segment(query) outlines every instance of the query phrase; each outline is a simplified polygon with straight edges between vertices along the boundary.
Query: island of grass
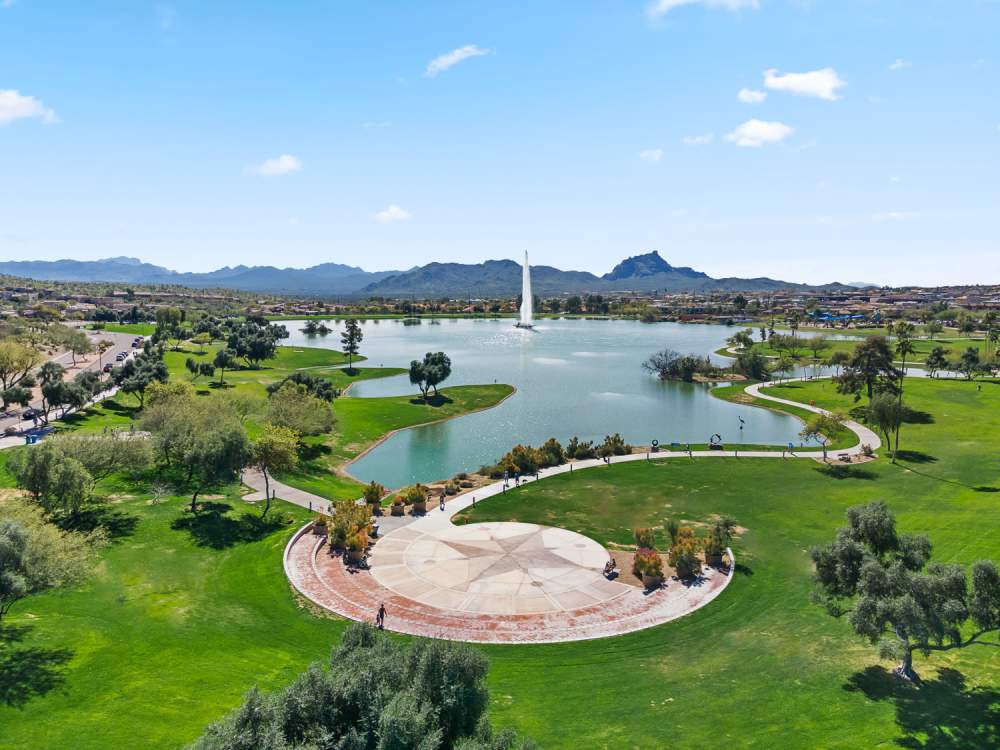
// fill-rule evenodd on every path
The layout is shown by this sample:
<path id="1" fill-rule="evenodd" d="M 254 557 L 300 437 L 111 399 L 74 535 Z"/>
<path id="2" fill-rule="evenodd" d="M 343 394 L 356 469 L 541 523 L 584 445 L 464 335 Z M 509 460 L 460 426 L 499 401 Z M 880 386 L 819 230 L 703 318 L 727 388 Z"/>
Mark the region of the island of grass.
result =
<path id="1" fill-rule="evenodd" d="M 829 541 L 849 506 L 881 498 L 897 513 L 901 529 L 930 535 L 937 561 L 966 563 L 1000 554 L 1000 471 L 994 450 L 1000 442 L 1000 382 L 909 380 L 906 399 L 919 420 L 904 426 L 904 454 L 896 466 L 884 458 L 837 473 L 811 460 L 683 459 L 602 467 L 546 479 L 477 505 L 466 520 L 527 520 L 581 532 L 608 546 L 631 544 L 634 527 L 658 527 L 671 518 L 698 526 L 728 514 L 743 528 L 734 544 L 739 567 L 726 595 L 712 605 L 668 625 L 617 638 L 568 644 L 484 647 L 490 661 L 491 719 L 496 726 L 514 726 L 546 747 L 826 747 L 867 748 L 884 744 L 946 748 L 995 746 L 1000 696 L 1000 667 L 994 647 L 972 647 L 917 660 L 925 682 L 918 688 L 895 681 L 867 644 L 808 600 L 812 587 L 808 547 Z M 79 589 L 54 591 L 21 601 L 0 628 L 0 747 L 177 748 L 196 738 L 207 724 L 238 704 L 252 684 L 269 691 L 283 687 L 311 662 L 324 659 L 345 625 L 314 611 L 292 594 L 279 562 L 287 539 L 307 518 L 305 511 L 279 502 L 272 512 L 281 523 L 268 531 L 245 520 L 239 485 L 218 487 L 201 524 L 180 523 L 187 498 L 157 493 L 152 477 L 112 478 L 101 489 L 112 498 L 116 535 L 92 581 Z M 767 392 L 848 412 L 854 401 L 819 382 L 774 386 Z M 0 469 L 0 486 L 11 487 L 11 478 Z"/>

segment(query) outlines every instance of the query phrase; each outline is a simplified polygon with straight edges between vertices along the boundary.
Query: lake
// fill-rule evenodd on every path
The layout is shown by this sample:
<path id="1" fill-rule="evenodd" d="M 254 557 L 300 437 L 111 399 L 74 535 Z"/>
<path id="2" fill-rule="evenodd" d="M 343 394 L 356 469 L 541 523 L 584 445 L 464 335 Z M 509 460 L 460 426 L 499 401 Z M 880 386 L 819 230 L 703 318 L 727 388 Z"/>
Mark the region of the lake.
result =
<path id="1" fill-rule="evenodd" d="M 533 332 L 515 328 L 510 319 L 425 319 L 418 325 L 405 325 L 399 320 L 371 320 L 362 323 L 364 338 L 361 349 L 368 359 L 364 367 L 405 366 L 428 351 L 444 351 L 452 359 L 453 373 L 444 386 L 501 382 L 515 386 L 518 392 L 496 408 L 436 424 L 400 431 L 351 465 L 350 474 L 366 482 L 373 479 L 389 487 L 441 479 L 494 462 L 517 443 L 540 444 L 552 436 L 564 443 L 572 436 L 599 442 L 608 434 L 619 432 L 632 444 L 706 442 L 717 432 L 727 444 L 799 442 L 799 421 L 771 411 L 732 404 L 712 397 L 709 385 L 662 382 L 642 369 L 641 364 L 653 352 L 667 347 L 683 353 L 708 354 L 721 347 L 735 329 L 722 326 L 601 320 L 542 320 Z M 348 398 L 413 394 L 416 390 L 404 375 L 354 384 Z M 325 337 L 308 337 L 301 333 L 302 321 L 286 321 L 290 336 L 285 345 L 338 348 L 343 323 L 328 323 L 335 331 Z M 740 431 L 740 416 L 746 422 Z"/>

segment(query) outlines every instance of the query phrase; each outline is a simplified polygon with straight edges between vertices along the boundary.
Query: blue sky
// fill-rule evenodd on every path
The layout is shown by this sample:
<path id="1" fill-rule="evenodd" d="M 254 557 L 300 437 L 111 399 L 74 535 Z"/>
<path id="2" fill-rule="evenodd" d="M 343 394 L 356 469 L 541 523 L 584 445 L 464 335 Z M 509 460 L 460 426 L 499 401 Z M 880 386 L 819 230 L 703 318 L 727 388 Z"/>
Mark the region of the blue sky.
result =
<path id="1" fill-rule="evenodd" d="M 656 249 L 669 261 L 720 276 L 771 276 L 799 282 L 862 281 L 927 284 L 1000 281 L 1000 46 L 1000 0 L 604 0 L 592 2 L 271 2 L 0 0 L 0 259 L 97 258 L 125 254 L 185 271 L 243 263 L 300 267 L 334 260 L 378 271 L 437 261 L 475 262 L 531 252 L 532 262 L 603 273 L 623 257 Z"/>

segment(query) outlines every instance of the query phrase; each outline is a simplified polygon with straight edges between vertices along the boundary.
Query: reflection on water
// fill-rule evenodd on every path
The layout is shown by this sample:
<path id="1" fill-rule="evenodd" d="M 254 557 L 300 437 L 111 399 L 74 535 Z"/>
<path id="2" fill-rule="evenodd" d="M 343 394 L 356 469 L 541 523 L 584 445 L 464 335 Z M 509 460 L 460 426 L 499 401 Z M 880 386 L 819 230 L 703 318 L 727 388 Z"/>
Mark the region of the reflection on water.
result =
<path id="1" fill-rule="evenodd" d="M 564 442 L 573 435 L 599 442 L 606 434 L 619 432 L 632 443 L 708 442 L 710 435 L 719 432 L 727 443 L 798 443 L 799 421 L 773 412 L 728 403 L 712 397 L 707 385 L 661 382 L 639 366 L 651 353 L 664 348 L 703 354 L 719 349 L 734 329 L 718 326 L 612 321 L 559 320 L 541 322 L 533 332 L 515 329 L 509 320 L 444 320 L 441 325 L 404 325 L 398 321 L 364 322 L 362 351 L 368 358 L 365 366 L 405 366 L 428 351 L 445 351 L 453 361 L 453 375 L 444 386 L 500 382 L 514 385 L 519 391 L 497 408 L 442 423 L 400 432 L 352 465 L 350 472 L 363 481 L 374 479 L 390 487 L 442 478 L 495 461 L 517 442 L 538 444 L 552 436 Z M 355 384 L 350 393 L 357 398 L 415 393 L 405 375 Z M 308 338 L 299 332 L 302 323 L 291 321 L 289 344 L 338 348 L 340 323 L 329 336 Z M 739 416 L 745 418 L 744 430 L 739 430 Z"/>

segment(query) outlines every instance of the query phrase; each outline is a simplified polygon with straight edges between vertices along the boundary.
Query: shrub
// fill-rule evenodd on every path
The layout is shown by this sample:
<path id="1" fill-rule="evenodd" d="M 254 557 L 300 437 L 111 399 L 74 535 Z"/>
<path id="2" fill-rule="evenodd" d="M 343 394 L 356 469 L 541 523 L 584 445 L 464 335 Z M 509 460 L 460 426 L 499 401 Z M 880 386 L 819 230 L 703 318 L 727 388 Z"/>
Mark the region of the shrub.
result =
<path id="1" fill-rule="evenodd" d="M 542 466 L 549 467 L 560 465 L 565 462 L 565 453 L 560 443 L 554 438 L 550 438 L 541 446 L 540 451 L 542 455 Z"/>
<path id="2" fill-rule="evenodd" d="M 670 538 L 671 544 L 676 543 L 680 528 L 678 522 L 674 519 L 669 519 L 666 524 L 666 530 Z"/>
<path id="3" fill-rule="evenodd" d="M 578 437 L 574 436 L 568 443 L 564 454 L 569 458 L 573 458 L 581 460 L 587 459 L 596 458 L 597 454 L 592 441 L 580 441 Z"/>
<path id="4" fill-rule="evenodd" d="M 470 488 L 474 487 L 474 483 L 473 482 L 468 480 L 465 480 L 460 483 L 460 487 L 465 488 Z"/>
<path id="5" fill-rule="evenodd" d="M 365 550 L 368 544 L 368 540 L 364 533 L 359 532 L 349 537 L 346 541 L 346 546 L 349 551 L 360 552 Z"/>
<path id="6" fill-rule="evenodd" d="M 406 489 L 406 503 L 413 504 L 426 502 L 428 497 L 428 488 L 420 483 L 418 483 Z"/>
<path id="7" fill-rule="evenodd" d="M 701 566 L 697 555 L 702 545 L 698 541 L 690 527 L 680 527 L 677 538 L 670 549 L 668 557 L 669 563 L 676 571 L 679 578 L 689 578 L 700 572 Z"/>
<path id="8" fill-rule="evenodd" d="M 655 549 L 655 531 L 651 528 L 636 528 L 634 531 L 634 535 L 636 542 L 638 548 Z"/>
<path id="9" fill-rule="evenodd" d="M 373 480 L 370 484 L 365 487 L 363 498 L 368 505 L 380 504 L 381 498 L 386 494 L 386 488 Z"/>
<path id="10" fill-rule="evenodd" d="M 618 432 L 613 435 L 606 436 L 598 451 L 601 456 L 612 456 L 627 455 L 632 453 L 632 446 L 626 443 Z"/>
<path id="11" fill-rule="evenodd" d="M 460 480 L 465 480 L 469 477 L 467 473 L 463 471 L 455 475 L 455 479 Z"/>
<path id="12" fill-rule="evenodd" d="M 458 488 L 454 480 L 449 480 L 445 485 L 444 491 L 446 495 L 451 496 L 457 494 Z"/>
<path id="13" fill-rule="evenodd" d="M 639 549 L 634 556 L 633 565 L 633 573 L 637 576 L 641 576 L 645 575 L 662 577 L 663 574 L 662 561 L 659 554 L 655 550 L 649 549 Z"/>

